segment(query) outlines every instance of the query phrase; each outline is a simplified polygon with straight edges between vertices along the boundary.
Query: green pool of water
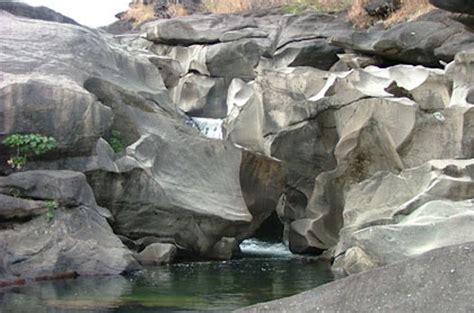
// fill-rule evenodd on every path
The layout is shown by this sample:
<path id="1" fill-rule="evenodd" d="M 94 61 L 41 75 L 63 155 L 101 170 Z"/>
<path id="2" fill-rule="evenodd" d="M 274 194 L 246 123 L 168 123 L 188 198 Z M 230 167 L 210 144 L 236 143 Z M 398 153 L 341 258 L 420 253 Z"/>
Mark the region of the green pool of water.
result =
<path id="1" fill-rule="evenodd" d="M 53 313 L 94 312 L 129 312 L 133 313 L 150 312 L 227 312 L 253 304 L 292 295 L 316 287 L 333 279 L 327 263 L 321 261 L 284 257 L 280 258 L 255 257 L 225 262 L 188 263 L 147 269 L 142 272 L 129 277 L 82 277 L 78 279 L 52 282 L 34 283 L 27 286 L 0 290 L 0 312 L 6 313 L 15 312 Z"/>

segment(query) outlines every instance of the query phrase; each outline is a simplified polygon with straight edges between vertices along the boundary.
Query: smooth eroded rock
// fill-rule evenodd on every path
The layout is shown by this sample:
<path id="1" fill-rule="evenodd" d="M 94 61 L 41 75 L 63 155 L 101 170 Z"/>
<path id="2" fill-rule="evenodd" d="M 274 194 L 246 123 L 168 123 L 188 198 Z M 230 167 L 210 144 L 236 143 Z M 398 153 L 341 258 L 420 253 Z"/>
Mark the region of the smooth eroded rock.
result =
<path id="1" fill-rule="evenodd" d="M 155 265 L 153 266 L 172 263 L 177 253 L 177 247 L 171 244 L 157 243 L 153 243 L 145 248 L 145 249 L 136 255 L 137 261 L 144 265 Z"/>

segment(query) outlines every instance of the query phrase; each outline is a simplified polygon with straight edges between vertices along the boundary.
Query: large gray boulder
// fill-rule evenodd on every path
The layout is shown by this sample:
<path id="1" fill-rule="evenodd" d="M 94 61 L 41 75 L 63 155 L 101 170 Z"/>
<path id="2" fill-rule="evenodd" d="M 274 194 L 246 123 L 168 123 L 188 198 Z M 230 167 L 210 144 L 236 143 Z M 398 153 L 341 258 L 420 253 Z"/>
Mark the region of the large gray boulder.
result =
<path id="1" fill-rule="evenodd" d="M 88 172 L 88 176 L 100 204 L 105 205 L 111 210 L 115 218 L 114 227 L 117 232 L 135 239 L 146 236 L 153 236 L 170 239 L 182 249 L 204 256 L 211 252 L 214 245 L 224 237 L 243 239 L 259 226 L 275 209 L 285 184 L 285 176 L 279 163 L 264 157 L 259 157 L 223 142 L 209 140 L 195 135 L 182 133 L 177 137 L 164 137 L 156 135 L 146 135 L 128 149 L 125 157 L 116 161 L 118 172 L 110 172 L 101 170 Z"/>
<path id="2" fill-rule="evenodd" d="M 172 263 L 175 258 L 177 254 L 177 249 L 175 245 L 169 244 L 157 243 L 153 243 L 145 248 L 145 249 L 136 255 L 137 260 L 143 265 L 153 266 Z"/>
<path id="3" fill-rule="evenodd" d="M 252 16 L 247 16 L 243 14 L 225 14 L 221 15 L 196 15 L 183 17 L 167 20 L 161 20 L 143 25 L 147 32 L 147 39 L 156 43 L 162 43 L 187 46 L 195 44 L 213 44 L 223 42 L 232 41 L 245 38 L 265 38 L 269 36 L 269 31 L 273 28 L 271 24 L 260 28 L 256 19 Z"/>
<path id="4" fill-rule="evenodd" d="M 84 174 L 67 171 L 33 171 L 14 174 L 0 178 L 0 201 L 2 226 L 0 230 L 0 285 L 24 279 L 44 279 L 69 275 L 115 275 L 140 269 L 132 254 L 121 242 L 113 232 L 106 219 L 111 214 L 106 210 L 97 206 L 91 189 L 87 182 Z"/>
<path id="5" fill-rule="evenodd" d="M 78 206 L 83 205 L 91 207 L 95 207 L 96 203 L 92 189 L 87 183 L 86 176 L 81 173 L 69 171 L 26 171 L 12 174 L 6 177 L 0 177 L 0 193 L 14 196 L 40 200 L 55 200 L 66 206 Z"/>
<path id="6" fill-rule="evenodd" d="M 353 187 L 346 195 L 346 204 L 343 211 L 344 225 L 340 233 L 340 238 L 336 252 L 337 258 L 333 267 L 348 274 L 353 274 L 370 267 L 381 266 L 415 256 L 436 248 L 472 241 L 473 237 L 469 230 L 474 220 L 474 160 L 452 160 L 432 161 L 420 167 L 403 171 L 399 176 L 388 173 L 378 173 L 371 178 Z"/>
<path id="7" fill-rule="evenodd" d="M 334 45 L 353 50 L 361 53 L 380 56 L 388 60 L 411 64 L 418 64 L 435 67 L 440 67 L 439 61 L 451 62 L 456 54 L 464 50 L 472 49 L 474 47 L 472 41 L 474 34 L 466 28 L 463 24 L 452 19 L 446 14 L 440 11 L 434 11 L 411 22 L 397 24 L 387 29 L 382 29 L 375 27 L 365 30 L 349 32 L 332 37 L 331 40 Z"/>
<path id="8" fill-rule="evenodd" d="M 467 312 L 472 311 L 472 299 L 474 295 L 474 265 L 472 261 L 474 257 L 474 242 L 434 250 L 418 257 L 336 281 L 309 291 L 287 298 L 257 305 L 235 311 L 252 313 L 261 312 L 395 312 Z"/>

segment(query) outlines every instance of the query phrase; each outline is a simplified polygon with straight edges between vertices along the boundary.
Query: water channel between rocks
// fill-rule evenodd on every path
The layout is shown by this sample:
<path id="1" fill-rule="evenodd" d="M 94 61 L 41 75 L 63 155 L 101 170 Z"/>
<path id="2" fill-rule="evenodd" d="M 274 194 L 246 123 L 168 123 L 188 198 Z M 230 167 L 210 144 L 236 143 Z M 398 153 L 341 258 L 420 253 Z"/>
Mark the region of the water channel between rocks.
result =
<path id="1" fill-rule="evenodd" d="M 292 295 L 321 285 L 334 279 L 327 263 L 319 260 L 297 257 L 291 254 L 283 244 L 271 244 L 252 239 L 243 242 L 241 248 L 244 255 L 241 259 L 222 262 L 207 262 L 181 263 L 170 266 L 148 268 L 140 273 L 127 277 L 81 277 L 74 280 L 34 283 L 26 286 L 7 289 L 0 291 L 0 313 L 29 312 L 41 313 L 46 312 L 76 313 L 95 312 L 227 312 L 246 306 Z"/>

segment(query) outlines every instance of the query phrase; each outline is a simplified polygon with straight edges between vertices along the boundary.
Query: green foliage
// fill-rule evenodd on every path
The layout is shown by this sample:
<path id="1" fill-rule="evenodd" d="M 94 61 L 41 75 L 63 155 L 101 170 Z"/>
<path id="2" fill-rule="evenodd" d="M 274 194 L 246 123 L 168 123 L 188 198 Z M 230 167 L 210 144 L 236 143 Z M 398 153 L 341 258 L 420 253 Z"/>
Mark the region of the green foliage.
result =
<path id="1" fill-rule="evenodd" d="M 326 0 L 288 0 L 284 6 L 283 4 L 283 9 L 285 13 L 292 14 L 300 14 L 309 9 L 314 10 L 320 12 L 324 12 L 339 11 L 347 8 L 352 5 L 352 1 L 348 0 L 330 0 L 332 1 Z"/>
<path id="2" fill-rule="evenodd" d="M 58 209 L 59 205 L 56 201 L 47 201 L 46 204 L 47 209 L 48 209 L 47 213 L 47 217 L 48 221 L 52 221 L 54 219 L 55 211 L 56 210 Z"/>
<path id="3" fill-rule="evenodd" d="M 27 159 L 26 156 L 13 156 L 6 162 L 13 168 L 20 169 L 27 163 Z"/>
<path id="4" fill-rule="evenodd" d="M 119 131 L 113 130 L 115 131 L 112 131 L 109 141 L 110 146 L 111 146 L 115 153 L 120 153 L 124 151 L 125 149 L 125 144 L 122 135 Z"/>
<path id="5" fill-rule="evenodd" d="M 2 141 L 3 144 L 12 148 L 16 148 L 16 155 L 12 156 L 8 161 L 8 163 L 12 168 L 20 170 L 27 162 L 27 157 L 33 155 L 40 155 L 45 153 L 53 149 L 57 146 L 56 140 L 52 137 L 43 136 L 39 134 L 12 134 Z"/>
<path id="6" fill-rule="evenodd" d="M 288 4 L 282 7 L 285 13 L 290 14 L 299 14 L 306 10 L 308 8 L 306 5 L 298 4 Z"/>

